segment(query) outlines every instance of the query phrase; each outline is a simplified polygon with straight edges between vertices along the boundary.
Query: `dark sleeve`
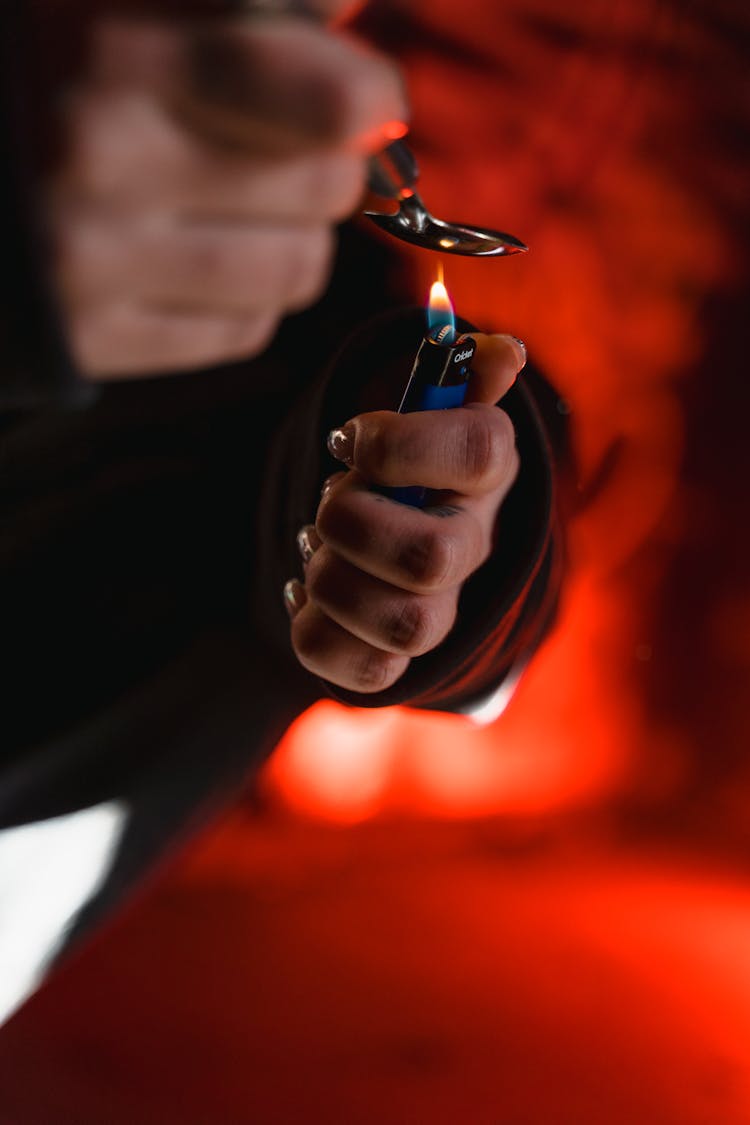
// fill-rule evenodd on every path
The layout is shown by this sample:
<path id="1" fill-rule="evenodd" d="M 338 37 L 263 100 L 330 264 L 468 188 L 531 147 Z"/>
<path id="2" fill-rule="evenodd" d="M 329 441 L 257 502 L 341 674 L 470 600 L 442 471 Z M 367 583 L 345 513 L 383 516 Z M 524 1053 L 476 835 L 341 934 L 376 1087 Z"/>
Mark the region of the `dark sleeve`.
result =
<path id="1" fill-rule="evenodd" d="M 521 465 L 518 478 L 501 509 L 492 557 L 464 584 L 456 626 L 434 651 L 412 660 L 406 673 L 391 687 L 381 693 L 359 694 L 325 683 L 325 690 L 339 701 L 362 707 L 379 707 L 396 704 L 450 711 L 474 710 L 523 667 L 554 618 L 561 578 L 563 552 L 557 509 L 558 441 L 552 442 L 545 418 L 554 412 L 555 396 L 531 366 L 501 402 L 514 424 Z M 283 611 L 267 592 L 278 587 L 279 576 L 300 573 L 295 541 L 299 528 L 314 518 L 323 479 L 342 467 L 325 452 L 325 434 L 363 409 L 393 408 L 410 368 L 410 357 L 422 332 L 423 310 L 406 310 L 372 320 L 347 343 L 319 383 L 300 401 L 277 440 L 261 514 L 264 527 L 277 527 L 281 538 L 266 537 L 256 609 L 267 633 L 288 646 L 288 625 Z M 368 383 L 378 388 L 363 400 L 361 388 Z"/>
<path id="2" fill-rule="evenodd" d="M 402 703 L 428 708 L 459 709 L 475 706 L 526 661 L 553 615 L 560 575 L 560 540 L 556 530 L 552 460 L 545 430 L 532 394 L 522 378 L 502 403 L 514 422 L 521 459 L 519 479 L 503 505 L 495 553 L 463 588 L 458 620 L 448 639 L 430 654 L 412 660 L 407 673 L 385 693 L 361 695 L 326 686 L 340 700 L 366 707 Z M 0 213 L 4 250 L 0 263 L 0 408 L 78 404 L 94 393 L 79 380 L 65 348 L 60 323 L 45 279 L 43 235 L 37 217 L 34 170 L 40 162 L 32 146 L 39 131 L 32 101 L 25 96 L 29 59 L 34 57 L 34 25 L 22 0 L 7 0 L 0 8 L 0 169 Z M 298 565 L 294 546 L 297 529 L 314 516 L 321 480 L 337 467 L 322 456 L 325 431 L 363 408 L 356 395 L 366 380 L 363 375 L 406 355 L 421 331 L 420 313 L 360 332 L 356 342 L 342 353 L 316 388 L 294 409 L 274 452 L 258 535 L 265 580 L 258 585 L 257 611 L 281 656 L 288 652 L 288 627 L 278 607 L 278 576 L 295 573 Z M 393 406 L 397 391 L 394 383 L 378 406 Z M 280 536 L 268 536 L 268 527 L 281 528 Z"/>
<path id="3" fill-rule="evenodd" d="M 37 175 L 46 145 L 40 107 L 44 84 L 37 80 L 43 57 L 35 48 L 35 25 L 29 5 L 22 0 L 5 0 L 0 6 L 0 238 L 3 249 L 0 259 L 0 410 L 55 405 L 76 405 L 90 401 L 95 391 L 79 379 L 65 348 L 61 326 L 42 265 L 45 254 L 37 201 Z"/>

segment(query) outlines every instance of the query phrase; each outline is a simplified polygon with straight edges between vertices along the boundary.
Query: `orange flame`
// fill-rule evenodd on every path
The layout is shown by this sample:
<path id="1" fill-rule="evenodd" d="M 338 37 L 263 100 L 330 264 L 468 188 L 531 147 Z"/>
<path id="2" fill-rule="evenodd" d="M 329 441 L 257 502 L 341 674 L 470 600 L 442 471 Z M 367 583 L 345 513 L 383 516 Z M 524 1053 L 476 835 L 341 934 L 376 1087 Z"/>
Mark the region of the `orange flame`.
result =
<path id="1" fill-rule="evenodd" d="M 428 322 L 431 327 L 446 324 L 455 325 L 455 317 L 452 301 L 444 284 L 442 266 L 439 266 L 439 279 L 432 284 L 428 300 Z"/>

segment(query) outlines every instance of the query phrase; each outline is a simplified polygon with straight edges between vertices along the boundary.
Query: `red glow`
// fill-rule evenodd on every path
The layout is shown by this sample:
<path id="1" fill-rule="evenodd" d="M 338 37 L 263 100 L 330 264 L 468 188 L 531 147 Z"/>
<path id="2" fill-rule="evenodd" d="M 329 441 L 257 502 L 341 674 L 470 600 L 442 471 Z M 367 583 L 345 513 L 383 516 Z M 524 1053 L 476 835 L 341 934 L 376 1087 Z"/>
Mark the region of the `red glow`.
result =
<path id="1" fill-rule="evenodd" d="M 270 764 L 268 778 L 274 784 L 282 784 L 289 804 L 300 812 L 311 813 L 342 823 L 352 823 L 370 817 L 383 807 L 385 794 L 389 787 L 395 749 L 392 736 L 398 725 L 398 712 L 394 709 L 373 713 L 341 708 L 332 702 L 320 702 L 289 729 Z"/>
<path id="2" fill-rule="evenodd" d="M 267 767 L 266 784 L 297 812 L 343 823 L 395 809 L 425 816 L 460 818 L 504 814 L 540 814 L 564 807 L 587 806 L 616 791 L 627 777 L 633 738 L 637 735 L 639 714 L 632 702 L 607 685 L 606 666 L 602 666 L 602 632 L 622 630 L 624 623 L 617 604 L 591 577 L 580 577 L 568 592 L 559 626 L 530 666 L 505 713 L 494 723 L 480 728 L 469 719 L 393 708 L 374 714 L 320 702 L 290 728 Z"/>
<path id="3" fill-rule="evenodd" d="M 750 1118 L 750 895 L 743 877 L 676 857 L 601 846 L 596 857 L 529 835 L 508 833 L 488 822 L 447 827 L 397 820 L 339 831 L 294 820 L 253 818 L 238 810 L 205 835 L 176 873 L 85 947 L 4 1029 L 0 1076 L 6 1120 L 114 1125 L 265 1121 L 437 1122 L 574 1122 L 578 1125 L 700 1125 L 745 1125 Z"/>
<path id="4" fill-rule="evenodd" d="M 358 136 L 357 147 L 363 151 L 370 152 L 377 152 L 385 148 L 393 142 L 402 138 L 408 133 L 408 127 L 403 121 L 394 120 L 378 125 Z M 403 197 L 413 194 L 409 189 L 404 189 L 401 193 Z"/>
<path id="5" fill-rule="evenodd" d="M 434 214 L 516 231 L 534 244 L 534 254 L 497 262 L 451 257 L 451 294 L 460 313 L 487 331 L 508 331 L 527 340 L 531 357 L 558 387 L 571 421 L 579 503 L 568 523 L 570 572 L 560 624 L 530 667 L 511 708 L 485 731 L 452 719 L 400 711 L 382 731 L 381 757 L 347 710 L 338 711 L 341 742 L 349 754 L 362 736 L 375 781 L 366 805 L 373 813 L 397 807 L 450 816 L 572 807 L 636 791 L 649 800 L 665 800 L 684 786 L 696 759 L 695 735 L 673 710 L 668 721 L 654 715 L 642 692 L 650 672 L 664 676 L 669 638 L 651 624 L 659 590 L 687 534 L 697 500 L 679 477 L 685 449 L 684 381 L 701 356 L 700 309 L 738 272 L 737 258 L 721 198 L 735 198 L 738 182 L 727 153 L 716 151 L 711 162 L 682 160 L 695 150 L 694 127 L 680 91 L 652 78 L 635 84 L 626 70 L 590 52 L 591 35 L 628 41 L 645 33 L 645 7 L 582 5 L 573 22 L 587 29 L 578 46 L 558 50 L 539 44 L 523 22 L 497 13 L 481 0 L 462 6 L 461 38 L 497 55 L 499 76 L 509 54 L 531 83 L 501 83 L 503 96 L 489 97 L 487 75 L 454 57 L 449 66 L 428 51 L 408 53 L 409 81 L 425 198 Z M 277 797 L 320 815 L 345 816 L 340 799 L 324 796 L 315 775 L 320 739 L 313 711 L 307 738 L 304 717 L 286 737 L 268 776 Z M 455 6 L 448 0 L 434 0 L 429 25 L 448 35 L 455 34 Z M 434 258 L 402 246 L 422 289 L 434 282 Z M 741 601 L 736 597 L 712 619 L 736 622 Z M 697 24 L 681 45 L 687 57 L 702 44 Z M 739 745 L 741 723 L 727 721 L 724 739 Z M 662 139 L 668 137 L 672 156 L 662 158 Z M 485 143 L 493 135 L 507 138 L 500 146 Z M 328 740 L 335 712 L 326 711 Z M 715 135 L 703 124 L 704 145 Z M 352 815 L 366 807 L 357 800 Z"/>
<path id="6" fill-rule="evenodd" d="M 385 139 L 389 141 L 394 141 L 403 138 L 408 132 L 408 125 L 401 121 L 393 120 L 382 126 L 382 134 Z"/>
<path id="7" fill-rule="evenodd" d="M 530 356 L 558 387 L 569 419 L 577 472 L 568 531 L 569 575 L 557 625 L 531 664 L 506 712 L 485 730 L 457 717 L 395 709 L 372 713 L 320 702 L 293 724 L 264 772 L 264 803 L 240 803 L 200 837 L 180 866 L 70 960 L 4 1030 L 0 1062 L 3 1115 L 27 1125 L 262 1122 L 599 1125 L 747 1125 L 750 1119 L 750 905 L 747 875 L 750 614 L 746 560 L 747 409 L 735 410 L 724 358 L 744 360 L 744 321 L 727 347 L 705 310 L 739 296 L 737 246 L 748 194 L 735 75 L 743 75 L 740 5 L 584 1 L 564 7 L 552 0 L 463 0 L 414 0 L 406 35 L 390 4 L 367 7 L 406 58 L 425 197 L 434 213 L 512 230 L 534 242 L 533 255 L 483 263 L 452 257 L 450 286 L 460 312 L 485 330 L 510 331 L 528 340 Z M 424 291 L 433 279 L 433 258 L 403 249 Z M 669 617 L 662 611 L 684 564 L 687 594 Z M 706 459 L 691 465 L 691 442 Z"/>

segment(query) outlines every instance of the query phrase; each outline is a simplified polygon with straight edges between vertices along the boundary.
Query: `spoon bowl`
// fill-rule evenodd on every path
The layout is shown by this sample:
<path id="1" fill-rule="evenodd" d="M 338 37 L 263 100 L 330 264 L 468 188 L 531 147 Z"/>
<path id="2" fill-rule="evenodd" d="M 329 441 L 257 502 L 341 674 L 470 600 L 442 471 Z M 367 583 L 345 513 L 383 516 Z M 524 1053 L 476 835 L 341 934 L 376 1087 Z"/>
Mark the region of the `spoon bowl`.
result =
<path id="1" fill-rule="evenodd" d="M 418 195 L 413 191 L 408 195 L 402 194 L 398 201 L 400 207 L 393 213 L 366 211 L 365 215 L 383 230 L 392 236 L 425 249 L 447 254 L 491 257 L 506 256 L 527 251 L 528 247 L 512 235 L 490 229 L 443 221 L 435 218 L 428 212 Z"/>

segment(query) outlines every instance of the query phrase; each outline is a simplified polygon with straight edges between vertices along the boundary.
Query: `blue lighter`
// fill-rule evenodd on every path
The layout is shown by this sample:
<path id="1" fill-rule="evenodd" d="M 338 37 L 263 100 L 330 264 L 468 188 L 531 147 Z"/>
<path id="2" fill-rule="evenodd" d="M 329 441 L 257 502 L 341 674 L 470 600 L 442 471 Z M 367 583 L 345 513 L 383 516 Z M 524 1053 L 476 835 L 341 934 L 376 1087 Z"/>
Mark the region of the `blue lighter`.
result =
<path id="1" fill-rule="evenodd" d="M 471 363 L 476 350 L 476 341 L 468 334 L 456 335 L 452 306 L 444 286 L 438 282 L 432 288 L 428 310 L 428 332 L 423 338 L 417 353 L 411 374 L 398 409 L 399 413 L 445 409 L 461 406 L 464 402 L 471 373 Z M 424 507 L 427 489 L 419 485 L 387 490 L 391 498 L 414 507 Z"/>

